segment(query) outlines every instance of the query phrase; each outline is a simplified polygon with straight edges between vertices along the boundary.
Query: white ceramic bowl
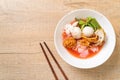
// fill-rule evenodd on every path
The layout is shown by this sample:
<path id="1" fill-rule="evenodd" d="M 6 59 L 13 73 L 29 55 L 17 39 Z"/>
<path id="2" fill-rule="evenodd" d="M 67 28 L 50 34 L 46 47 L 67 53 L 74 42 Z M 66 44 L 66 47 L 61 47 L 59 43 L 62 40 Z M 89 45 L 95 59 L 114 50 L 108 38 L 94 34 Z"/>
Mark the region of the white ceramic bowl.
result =
<path id="1" fill-rule="evenodd" d="M 98 12 L 93 10 L 87 9 L 80 9 L 72 11 L 64 16 L 58 23 L 55 30 L 54 37 L 54 43 L 57 51 L 60 56 L 61 56 L 64 61 L 73 66 L 79 68 L 85 68 L 83 69 L 93 68 L 98 66 L 102 64 L 106 61 L 108 60 L 108 59 L 111 55 L 112 54 L 115 47 L 116 42 L 116 38 L 114 30 L 111 24 L 107 18 L 105 16 Z M 63 43 L 62 38 L 62 32 L 65 24 L 69 23 L 73 20 L 74 20 L 75 17 L 81 18 L 85 18 L 87 17 L 90 16 L 96 18 L 97 20 L 104 30 L 106 34 L 106 40 L 104 45 L 102 49 L 101 49 L 99 53 L 92 57 L 87 59 L 83 59 L 77 58 L 68 53 L 68 52 L 64 47 L 62 43 Z"/>

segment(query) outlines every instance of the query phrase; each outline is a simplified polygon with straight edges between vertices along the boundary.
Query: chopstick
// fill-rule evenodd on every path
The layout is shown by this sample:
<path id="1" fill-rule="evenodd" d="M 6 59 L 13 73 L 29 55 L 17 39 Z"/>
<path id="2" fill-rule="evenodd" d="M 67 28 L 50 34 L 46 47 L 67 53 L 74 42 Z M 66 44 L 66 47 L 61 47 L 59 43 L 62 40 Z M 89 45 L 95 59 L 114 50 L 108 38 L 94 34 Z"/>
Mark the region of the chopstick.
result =
<path id="1" fill-rule="evenodd" d="M 58 80 L 58 78 L 53 68 L 47 55 L 41 43 L 40 44 L 40 45 L 44 54 L 47 61 L 49 65 L 54 76 L 56 80 Z"/>
<path id="2" fill-rule="evenodd" d="M 61 72 L 63 76 L 65 79 L 66 80 L 68 80 L 68 78 L 64 72 L 60 65 L 54 56 L 52 52 L 46 43 L 47 42 L 43 42 L 48 51 L 55 62 L 57 66 Z M 58 78 L 56 74 L 54 69 L 53 68 L 51 63 L 43 47 L 41 43 L 40 44 L 40 45 L 44 54 L 47 61 L 49 65 L 54 76 L 56 80 L 58 80 Z"/>

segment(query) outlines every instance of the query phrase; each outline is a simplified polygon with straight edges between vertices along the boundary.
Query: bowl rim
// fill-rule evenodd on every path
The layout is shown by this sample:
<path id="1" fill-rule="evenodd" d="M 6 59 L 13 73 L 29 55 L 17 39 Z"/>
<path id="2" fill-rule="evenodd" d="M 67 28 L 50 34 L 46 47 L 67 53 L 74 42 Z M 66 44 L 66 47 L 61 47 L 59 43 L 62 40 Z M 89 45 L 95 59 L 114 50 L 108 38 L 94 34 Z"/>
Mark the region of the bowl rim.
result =
<path id="1" fill-rule="evenodd" d="M 57 52 L 64 61 L 74 67 L 83 69 L 87 69 L 94 68 L 101 65 L 107 61 L 113 53 L 114 50 L 116 45 L 116 36 L 115 31 L 113 27 L 109 20 L 108 21 L 107 17 L 105 16 L 101 13 L 95 10 L 91 9 L 75 9 L 77 10 L 73 10 L 64 15 L 58 22 L 55 29 L 54 36 L 54 44 L 57 51 Z M 69 15 L 70 14 L 77 12 L 78 11 L 90 11 L 100 15 L 104 17 L 105 19 L 105 21 L 106 19 L 108 23 L 109 21 L 109 23 L 112 27 L 111 27 L 113 31 L 114 38 L 114 42 L 113 47 L 108 57 L 106 58 L 108 59 L 106 59 L 101 63 L 98 65 L 90 67 L 80 67 L 72 64 L 67 61 L 66 60 L 61 54 L 57 46 L 56 40 L 55 36 L 57 35 L 56 32 L 57 34 L 57 29 L 59 25 L 63 20 L 63 19 Z"/>

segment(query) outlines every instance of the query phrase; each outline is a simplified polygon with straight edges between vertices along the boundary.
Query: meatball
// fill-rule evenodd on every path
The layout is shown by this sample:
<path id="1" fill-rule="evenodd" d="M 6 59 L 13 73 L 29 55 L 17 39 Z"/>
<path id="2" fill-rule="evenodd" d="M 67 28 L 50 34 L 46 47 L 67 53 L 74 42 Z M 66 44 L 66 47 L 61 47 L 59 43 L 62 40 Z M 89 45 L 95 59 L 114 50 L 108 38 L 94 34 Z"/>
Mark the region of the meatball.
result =
<path id="1" fill-rule="evenodd" d="M 87 26 L 82 30 L 84 31 L 82 31 L 85 36 L 88 37 L 92 36 L 94 32 L 94 29 L 91 27 Z"/>
<path id="2" fill-rule="evenodd" d="M 72 31 L 71 32 L 72 36 L 76 39 L 82 38 L 81 37 L 81 29 L 78 27 L 73 27 Z"/>
<path id="3" fill-rule="evenodd" d="M 65 39 L 63 42 L 64 47 L 69 48 L 73 48 L 77 43 L 77 41 L 72 37 L 68 37 L 70 38 Z"/>

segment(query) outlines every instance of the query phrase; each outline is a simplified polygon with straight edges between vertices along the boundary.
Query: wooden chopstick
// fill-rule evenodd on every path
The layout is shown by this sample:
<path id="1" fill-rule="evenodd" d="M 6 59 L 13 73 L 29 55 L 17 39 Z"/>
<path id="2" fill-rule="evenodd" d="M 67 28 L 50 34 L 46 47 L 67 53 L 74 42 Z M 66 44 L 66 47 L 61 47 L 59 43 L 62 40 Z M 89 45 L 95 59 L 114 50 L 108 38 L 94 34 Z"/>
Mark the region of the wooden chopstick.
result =
<path id="1" fill-rule="evenodd" d="M 54 56 L 52 52 L 47 45 L 45 41 L 44 44 L 48 50 L 53 59 L 57 65 L 65 79 L 66 80 L 68 80 L 68 78 L 61 67 L 58 62 Z"/>
<path id="2" fill-rule="evenodd" d="M 43 42 L 45 46 L 49 52 L 51 56 L 60 70 L 65 79 L 66 80 L 68 80 L 68 78 L 64 72 L 60 65 L 54 56 L 52 52 L 46 43 L 47 42 Z M 49 60 L 50 59 L 47 59 L 49 57 L 46 58 L 48 63 L 52 71 L 53 73 L 54 71 L 53 75 L 54 74 L 55 79 L 58 80 L 58 78 L 53 68 L 54 67 L 51 68 L 52 65 L 51 64 Z M 41 43 L 40 44 L 42 49 L 44 54 L 45 54 L 46 57 L 47 55 Z M 55 78 L 57 77 L 57 79 Z"/>
<path id="3" fill-rule="evenodd" d="M 47 55 L 41 43 L 40 44 L 40 45 L 44 54 L 47 61 L 50 67 L 53 74 L 55 78 L 55 80 L 58 80 L 58 78 L 53 68 Z"/>

